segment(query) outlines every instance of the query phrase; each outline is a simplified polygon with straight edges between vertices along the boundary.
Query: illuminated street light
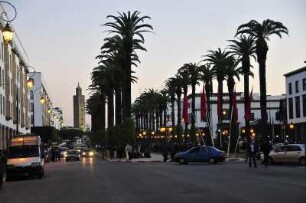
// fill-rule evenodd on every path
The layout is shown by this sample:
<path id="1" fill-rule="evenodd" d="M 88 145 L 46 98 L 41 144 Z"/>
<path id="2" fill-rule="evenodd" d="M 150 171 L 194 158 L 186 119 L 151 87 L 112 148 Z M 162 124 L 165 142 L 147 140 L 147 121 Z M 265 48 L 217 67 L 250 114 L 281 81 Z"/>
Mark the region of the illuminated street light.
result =
<path id="1" fill-rule="evenodd" d="M 3 3 L 10 5 L 13 9 L 14 11 L 14 15 L 12 19 L 9 19 L 7 14 L 6 11 L 2 10 L 4 11 L 2 12 L 0 17 L 2 18 L 0 19 L 6 22 L 6 24 L 2 30 L 3 37 L 5 41 L 5 42 L 10 43 L 12 41 L 14 34 L 14 32 L 11 27 L 9 23 L 10 22 L 14 20 L 16 18 L 17 14 L 16 8 L 10 3 L 6 1 L 0 1 L 0 4 Z M 4 15 L 5 17 L 5 18 L 3 17 Z"/>

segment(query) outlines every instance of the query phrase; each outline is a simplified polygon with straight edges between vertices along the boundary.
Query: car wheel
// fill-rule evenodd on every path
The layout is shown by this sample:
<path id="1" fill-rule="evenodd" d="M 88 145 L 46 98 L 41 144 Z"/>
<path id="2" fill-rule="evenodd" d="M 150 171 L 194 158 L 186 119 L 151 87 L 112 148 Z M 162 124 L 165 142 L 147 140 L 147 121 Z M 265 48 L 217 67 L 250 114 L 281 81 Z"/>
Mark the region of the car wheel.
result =
<path id="1" fill-rule="evenodd" d="M 299 165 L 301 166 L 305 166 L 305 157 L 301 157 L 299 160 Z"/>
<path id="2" fill-rule="evenodd" d="M 38 178 L 41 179 L 44 175 L 44 169 L 42 169 L 39 171 Z"/>
<path id="3" fill-rule="evenodd" d="M 216 158 L 209 158 L 208 162 L 211 164 L 216 164 L 217 162 L 218 161 L 214 159 Z"/>
<path id="4" fill-rule="evenodd" d="M 187 162 L 184 158 L 180 158 L 179 161 L 180 164 L 187 164 Z"/>
<path id="5" fill-rule="evenodd" d="M 0 177 L 0 188 L 1 190 L 2 186 L 6 179 L 6 176 L 5 169 L 3 173 Z"/>
<path id="6" fill-rule="evenodd" d="M 268 164 L 271 165 L 275 162 L 274 161 L 272 157 L 268 157 Z"/>

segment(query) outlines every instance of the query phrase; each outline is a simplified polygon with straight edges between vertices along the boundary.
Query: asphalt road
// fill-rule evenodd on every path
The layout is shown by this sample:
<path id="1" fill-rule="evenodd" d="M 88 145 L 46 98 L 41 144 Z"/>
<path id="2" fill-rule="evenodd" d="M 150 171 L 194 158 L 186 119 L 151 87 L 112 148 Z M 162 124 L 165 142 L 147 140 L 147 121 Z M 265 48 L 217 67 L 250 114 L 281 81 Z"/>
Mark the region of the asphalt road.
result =
<path id="1" fill-rule="evenodd" d="M 0 203 L 71 203 L 101 202 L 105 203 L 124 202 L 135 203 L 192 202 L 216 202 L 220 203 L 224 202 L 229 203 L 238 202 L 275 203 L 293 203 L 306 202 L 306 168 L 297 166 L 273 166 L 265 169 L 261 164 L 258 168 L 250 168 L 243 162 L 238 162 L 224 163 L 215 165 L 203 164 L 199 164 L 179 165 L 174 163 L 152 162 L 148 163 L 114 162 L 103 161 L 97 158 L 93 160 L 85 160 L 78 162 L 68 162 L 48 163 L 46 166 L 46 176 L 42 179 L 26 179 L 10 181 L 5 183 L 4 187 L 0 192 Z"/>

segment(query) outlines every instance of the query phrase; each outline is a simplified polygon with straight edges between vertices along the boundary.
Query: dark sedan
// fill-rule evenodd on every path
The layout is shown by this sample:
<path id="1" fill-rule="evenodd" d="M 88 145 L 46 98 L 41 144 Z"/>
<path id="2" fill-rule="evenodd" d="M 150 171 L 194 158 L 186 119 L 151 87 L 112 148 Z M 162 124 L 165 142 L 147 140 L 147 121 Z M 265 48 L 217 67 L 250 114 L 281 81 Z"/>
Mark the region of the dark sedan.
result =
<path id="1" fill-rule="evenodd" d="M 184 152 L 181 152 L 176 154 L 174 159 L 175 161 L 180 163 L 181 164 L 186 164 L 189 162 L 203 162 L 216 163 L 221 162 L 225 160 L 225 153 L 222 151 L 214 147 L 210 146 L 195 146 L 197 147 L 192 147 L 192 148 Z"/>

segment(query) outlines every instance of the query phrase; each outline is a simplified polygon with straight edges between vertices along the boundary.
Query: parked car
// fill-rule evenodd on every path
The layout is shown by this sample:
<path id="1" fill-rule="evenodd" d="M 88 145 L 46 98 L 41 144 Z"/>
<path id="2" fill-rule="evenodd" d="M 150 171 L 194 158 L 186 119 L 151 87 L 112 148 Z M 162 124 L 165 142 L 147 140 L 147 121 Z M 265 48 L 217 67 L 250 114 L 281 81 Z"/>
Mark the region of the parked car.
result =
<path id="1" fill-rule="evenodd" d="M 186 164 L 189 162 L 203 162 L 216 163 L 221 162 L 225 160 L 225 155 L 224 151 L 222 151 L 214 147 L 210 146 L 196 146 L 184 152 L 177 153 L 174 158 L 175 161 L 180 163 L 181 164 Z"/>
<path id="2" fill-rule="evenodd" d="M 80 161 L 80 153 L 76 150 L 67 150 L 66 158 L 64 159 L 68 162 L 69 161 Z"/>
<path id="3" fill-rule="evenodd" d="M 87 148 L 83 148 L 81 152 L 81 156 L 85 158 L 90 158 L 94 157 L 94 151 L 91 150 Z"/>
<path id="4" fill-rule="evenodd" d="M 273 149 L 270 153 L 268 159 L 269 160 L 269 164 L 278 163 L 297 163 L 301 165 L 305 165 L 305 144 L 288 144 L 286 145 L 280 146 L 278 147 Z M 263 157 L 261 157 L 262 159 L 263 161 Z"/>

